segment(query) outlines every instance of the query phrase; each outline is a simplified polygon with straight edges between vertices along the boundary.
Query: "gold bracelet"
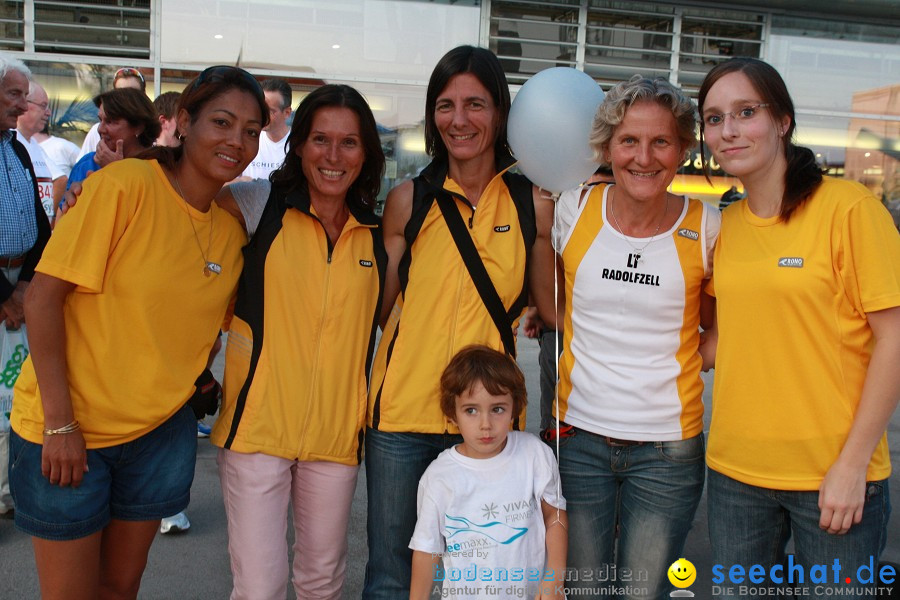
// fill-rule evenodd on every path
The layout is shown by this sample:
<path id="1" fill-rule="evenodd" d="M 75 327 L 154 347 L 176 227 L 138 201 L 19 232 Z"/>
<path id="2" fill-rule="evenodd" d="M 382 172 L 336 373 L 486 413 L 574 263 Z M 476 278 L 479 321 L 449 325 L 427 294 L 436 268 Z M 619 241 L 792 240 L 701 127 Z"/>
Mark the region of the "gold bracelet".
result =
<path id="1" fill-rule="evenodd" d="M 59 428 L 55 429 L 43 429 L 43 435 L 48 436 L 63 434 L 69 434 L 81 428 L 77 420 L 73 420 L 72 422 Z"/>

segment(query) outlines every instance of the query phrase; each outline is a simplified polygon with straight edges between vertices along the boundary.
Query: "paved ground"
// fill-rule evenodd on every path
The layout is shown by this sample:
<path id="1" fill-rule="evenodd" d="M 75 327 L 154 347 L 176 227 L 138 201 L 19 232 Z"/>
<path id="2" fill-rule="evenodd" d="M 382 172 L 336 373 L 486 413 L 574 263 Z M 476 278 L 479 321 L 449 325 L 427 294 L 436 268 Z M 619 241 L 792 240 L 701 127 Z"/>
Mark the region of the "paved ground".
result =
<path id="1" fill-rule="evenodd" d="M 225 519 L 215 462 L 215 450 L 207 440 L 200 440 L 196 475 L 192 490 L 192 502 L 188 512 L 192 525 L 188 532 L 176 535 L 159 535 L 153 546 L 139 598 L 143 600 L 210 600 L 228 598 L 231 578 L 228 562 Z M 38 599 L 39 593 L 33 556 L 28 538 L 14 529 L 11 521 L 0 519 L 0 600 Z M 360 597 L 367 553 L 365 532 L 366 506 L 364 467 L 360 473 L 351 519 L 349 569 L 343 598 L 356 599 Z M 684 555 L 695 564 L 699 579 L 691 588 L 699 600 L 710 599 L 709 577 L 711 566 L 707 537 L 705 499 L 701 504 Z M 526 375 L 530 397 L 533 401 L 528 414 L 529 430 L 535 431 L 538 421 L 537 410 L 538 388 L 537 343 L 519 336 L 520 363 Z M 900 564 L 900 519 L 893 518 L 884 559 Z M 893 465 L 900 465 L 900 410 L 893 417 L 889 430 Z M 896 502 L 900 502 L 900 477 L 895 475 L 891 480 L 891 492 Z M 289 591 L 286 598 L 294 599 L 293 591 Z M 708 407 L 710 385 L 706 397 Z"/>

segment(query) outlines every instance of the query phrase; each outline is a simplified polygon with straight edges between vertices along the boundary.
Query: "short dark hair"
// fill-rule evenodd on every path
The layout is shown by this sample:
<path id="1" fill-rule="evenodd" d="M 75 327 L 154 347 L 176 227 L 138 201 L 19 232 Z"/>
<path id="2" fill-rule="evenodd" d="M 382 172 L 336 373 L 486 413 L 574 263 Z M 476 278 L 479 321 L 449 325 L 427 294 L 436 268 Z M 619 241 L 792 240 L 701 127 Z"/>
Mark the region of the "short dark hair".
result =
<path id="1" fill-rule="evenodd" d="M 443 371 L 440 381 L 440 406 L 444 415 L 450 419 L 456 420 L 456 401 L 459 396 L 471 390 L 479 381 L 489 394 L 496 396 L 509 394 L 512 399 L 512 412 L 514 416 L 520 415 L 527 405 L 527 392 L 524 377 L 514 360 L 504 353 L 483 345 L 471 345 L 465 347 L 458 352 Z"/>
<path id="2" fill-rule="evenodd" d="M 374 116 L 362 95 L 351 86 L 340 84 L 328 84 L 318 88 L 307 95 L 300 103 L 295 112 L 291 129 L 286 142 L 288 147 L 284 163 L 269 176 L 274 185 L 283 186 L 287 191 L 307 184 L 302 168 L 301 160 L 297 150 L 308 139 L 315 113 L 320 109 L 330 107 L 348 108 L 359 116 L 360 134 L 365 157 L 359 176 L 351 185 L 347 198 L 348 203 L 368 212 L 372 212 L 380 189 L 382 176 L 384 172 L 385 160 Z"/>
<path id="3" fill-rule="evenodd" d="M 178 102 L 181 96 L 181 92 L 169 91 L 159 95 L 153 102 L 159 116 L 161 116 L 168 120 L 174 118 L 177 113 Z"/>
<path id="4" fill-rule="evenodd" d="M 132 88 L 120 88 L 101 93 L 92 100 L 99 109 L 102 105 L 104 113 L 111 119 L 123 119 L 134 127 L 143 126 L 143 132 L 137 136 L 138 143 L 145 148 L 150 148 L 158 137 L 161 131 L 157 112 L 153 104 L 143 91 Z"/>
<path id="5" fill-rule="evenodd" d="M 776 69 L 764 61 L 749 57 L 736 57 L 717 65 L 708 72 L 701 85 L 698 96 L 698 104 L 700 115 L 700 124 L 701 158 L 707 178 L 709 178 L 708 161 L 704 151 L 703 141 L 705 121 L 703 117 L 703 109 L 707 96 L 713 85 L 726 75 L 737 72 L 742 73 L 748 80 L 776 122 L 785 117 L 789 118 L 790 122 L 782 137 L 782 148 L 787 164 L 785 175 L 785 187 L 782 200 L 780 216 L 783 221 L 788 221 L 793 211 L 810 198 L 822 181 L 822 172 L 815 160 L 815 155 L 810 149 L 795 145 L 792 141 L 796 123 L 794 106 L 785 82 Z"/>
<path id="6" fill-rule="evenodd" d="M 494 53 L 486 49 L 465 45 L 452 49 L 441 58 L 432 72 L 426 92 L 425 121 L 426 152 L 436 160 L 444 161 L 448 160 L 448 152 L 435 123 L 435 111 L 437 98 L 447 86 L 451 78 L 458 74 L 469 73 L 476 77 L 489 92 L 498 111 L 499 125 L 494 144 L 495 159 L 507 153 L 507 119 L 511 104 L 508 83 L 499 60 Z"/>
<path id="7" fill-rule="evenodd" d="M 264 92 L 276 92 L 281 94 L 282 98 L 282 110 L 292 106 L 292 90 L 289 84 L 282 79 L 276 78 L 270 78 L 262 82 L 262 88 Z"/>

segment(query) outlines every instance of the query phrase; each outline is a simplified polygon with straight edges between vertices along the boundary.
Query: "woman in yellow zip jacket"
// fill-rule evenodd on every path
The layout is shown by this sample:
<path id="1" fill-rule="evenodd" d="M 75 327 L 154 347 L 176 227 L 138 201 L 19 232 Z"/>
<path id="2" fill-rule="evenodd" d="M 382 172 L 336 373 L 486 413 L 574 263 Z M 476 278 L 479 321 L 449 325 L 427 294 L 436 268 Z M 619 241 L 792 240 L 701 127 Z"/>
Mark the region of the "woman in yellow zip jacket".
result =
<path id="1" fill-rule="evenodd" d="M 385 163 L 373 115 L 360 93 L 346 85 L 326 85 L 309 94 L 297 108 L 289 137 L 286 161 L 267 181 L 259 180 L 227 186 L 219 196 L 220 203 L 241 215 L 252 239 L 244 251 L 245 261 L 227 344 L 223 407 L 210 439 L 220 448 L 218 461 L 229 529 L 229 547 L 234 583 L 231 599 L 283 600 L 288 580 L 287 511 L 291 505 L 295 534 L 292 580 L 298 598 L 340 598 L 346 563 L 346 530 L 361 456 L 365 421 L 368 375 L 379 316 L 386 262 L 380 222 L 373 211 Z"/>

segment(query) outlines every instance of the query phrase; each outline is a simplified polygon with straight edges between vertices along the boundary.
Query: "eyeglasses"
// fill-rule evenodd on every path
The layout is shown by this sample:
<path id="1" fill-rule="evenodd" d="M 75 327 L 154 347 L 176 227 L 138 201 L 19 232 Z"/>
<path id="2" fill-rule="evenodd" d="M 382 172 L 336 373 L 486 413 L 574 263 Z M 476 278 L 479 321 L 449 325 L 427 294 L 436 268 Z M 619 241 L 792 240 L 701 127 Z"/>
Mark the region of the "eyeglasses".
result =
<path id="1" fill-rule="evenodd" d="M 260 84 L 256 78 L 248 72 L 241 68 L 232 66 L 219 65 L 210 67 L 201 72 L 194 82 L 194 87 L 201 85 L 206 82 L 214 82 L 218 81 L 227 83 L 232 82 L 242 82 L 255 93 L 264 98 L 264 94 Z"/>
<path id="2" fill-rule="evenodd" d="M 26 102 L 35 106 L 40 107 L 42 111 L 46 111 L 49 107 L 49 103 L 40 103 L 29 100 L 26 100 Z"/>
<path id="3" fill-rule="evenodd" d="M 745 106 L 733 112 L 717 113 L 708 113 L 703 117 L 703 121 L 706 127 L 715 127 L 724 124 L 726 116 L 738 121 L 749 121 L 755 117 L 759 109 L 768 107 L 769 103 L 758 103 Z"/>
<path id="4" fill-rule="evenodd" d="M 127 77 L 134 77 L 139 79 L 143 84 L 144 80 L 145 82 L 144 77 L 140 71 L 134 68 L 129 67 L 125 67 L 117 70 L 114 76 L 114 81 L 118 81 L 120 78 Z"/>

